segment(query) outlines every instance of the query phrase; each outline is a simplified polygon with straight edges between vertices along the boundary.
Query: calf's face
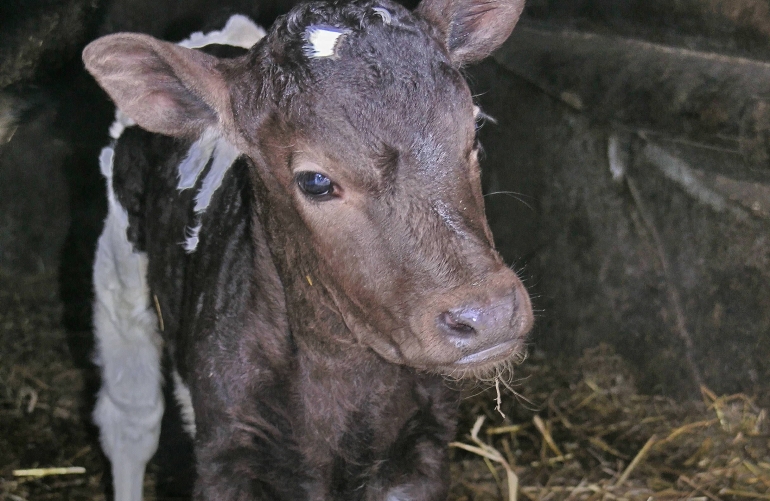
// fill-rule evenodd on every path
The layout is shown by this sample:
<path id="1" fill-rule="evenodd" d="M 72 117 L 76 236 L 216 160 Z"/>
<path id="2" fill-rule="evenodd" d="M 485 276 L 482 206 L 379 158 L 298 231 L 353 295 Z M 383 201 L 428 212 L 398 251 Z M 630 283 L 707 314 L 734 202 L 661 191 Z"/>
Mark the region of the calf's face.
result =
<path id="1" fill-rule="evenodd" d="M 421 369 L 456 374 L 491 367 L 518 352 L 532 322 L 531 305 L 523 285 L 495 252 L 484 214 L 475 141 L 476 108 L 458 67 L 485 56 L 507 38 L 522 8 L 521 0 L 425 0 L 414 14 L 389 1 L 357 0 L 345 6 L 314 3 L 298 7 L 275 25 L 266 38 L 242 58 L 225 62 L 140 35 L 115 35 L 95 42 L 84 51 L 85 64 L 122 109 L 148 130 L 178 136 L 194 135 L 214 126 L 252 160 L 262 216 L 286 289 L 289 309 L 321 290 L 357 339 L 389 361 Z"/>

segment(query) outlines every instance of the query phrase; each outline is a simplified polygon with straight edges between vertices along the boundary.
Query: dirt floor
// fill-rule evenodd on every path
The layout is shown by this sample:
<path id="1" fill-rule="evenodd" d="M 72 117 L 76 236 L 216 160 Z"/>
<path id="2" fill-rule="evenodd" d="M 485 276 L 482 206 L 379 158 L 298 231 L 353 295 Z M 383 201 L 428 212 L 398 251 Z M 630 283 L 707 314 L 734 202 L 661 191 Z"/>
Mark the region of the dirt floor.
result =
<path id="1" fill-rule="evenodd" d="M 577 363 L 568 364 L 534 354 L 517 369 L 512 383 L 469 390 L 463 408 L 459 437 L 454 444 L 451 500 L 578 499 L 691 499 L 695 500 L 770 499 L 770 417 L 754 398 L 745 395 L 717 396 L 704 387 L 696 400 L 683 402 L 638 393 L 626 363 L 606 346 L 600 346 L 584 353 Z M 0 449 L 0 496 L 2 501 L 45 500 L 103 500 L 102 474 L 103 462 L 82 413 L 83 375 L 72 364 L 59 320 L 61 311 L 54 274 L 18 277 L 0 274 Z M 151 476 L 146 487 L 146 499 L 154 499 Z M 497 410 L 498 387 L 501 404 Z"/>
<path id="2" fill-rule="evenodd" d="M 92 500 L 103 499 L 100 493 L 102 463 L 98 452 L 88 438 L 87 427 L 81 415 L 81 396 L 84 383 L 82 374 L 74 366 L 68 352 L 64 331 L 59 322 L 61 314 L 56 277 L 50 274 L 22 277 L 12 277 L 0 274 L 0 407 L 0 496 L 3 501 L 40 500 Z M 14 475 L 14 470 L 48 467 L 66 467 L 77 466 L 85 468 L 85 474 L 55 475 L 40 478 Z"/>

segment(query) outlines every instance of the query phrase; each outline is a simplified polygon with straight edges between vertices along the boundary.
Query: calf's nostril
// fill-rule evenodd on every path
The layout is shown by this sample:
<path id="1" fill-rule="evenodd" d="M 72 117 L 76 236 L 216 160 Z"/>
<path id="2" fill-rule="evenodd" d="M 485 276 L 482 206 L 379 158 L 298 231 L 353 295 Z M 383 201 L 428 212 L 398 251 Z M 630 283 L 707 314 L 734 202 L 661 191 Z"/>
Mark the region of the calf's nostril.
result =
<path id="1" fill-rule="evenodd" d="M 447 310 L 438 316 L 438 323 L 445 332 L 452 336 L 468 339 L 473 336 L 481 338 L 490 336 L 494 339 L 499 338 L 504 338 L 512 332 L 511 327 L 512 320 L 515 316 L 517 299 L 515 293 L 510 293 L 492 300 L 477 304 L 469 304 Z"/>
<path id="2" fill-rule="evenodd" d="M 462 337 L 469 337 L 476 334 L 476 330 L 472 325 L 473 319 L 468 315 L 464 315 L 460 312 L 447 311 L 438 316 L 439 325 L 445 329 L 451 335 Z"/>

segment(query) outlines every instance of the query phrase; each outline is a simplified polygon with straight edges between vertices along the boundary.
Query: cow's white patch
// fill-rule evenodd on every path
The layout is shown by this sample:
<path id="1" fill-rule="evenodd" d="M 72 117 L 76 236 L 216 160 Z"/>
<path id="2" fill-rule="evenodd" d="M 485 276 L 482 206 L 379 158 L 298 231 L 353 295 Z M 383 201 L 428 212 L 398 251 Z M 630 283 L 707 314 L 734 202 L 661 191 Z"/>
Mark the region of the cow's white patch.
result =
<path id="1" fill-rule="evenodd" d="M 392 18 L 391 19 L 391 14 L 387 9 L 380 7 L 374 7 L 373 10 L 375 14 L 379 16 L 382 20 L 384 24 L 388 25 L 391 24 Z"/>
<path id="2" fill-rule="evenodd" d="M 211 166 L 204 179 L 200 190 L 196 196 L 194 210 L 197 213 L 202 213 L 209 205 L 212 197 L 216 190 L 220 187 L 226 173 L 241 153 L 234 146 L 222 138 L 219 138 L 215 145 Z"/>
<path id="3" fill-rule="evenodd" d="M 191 253 L 195 251 L 199 242 L 199 234 L 202 227 L 202 224 L 199 223 L 196 227 L 188 227 L 186 230 L 186 236 L 185 241 L 182 245 L 184 249 L 187 253 Z"/>
<path id="4" fill-rule="evenodd" d="M 258 26 L 245 16 L 236 14 L 230 17 L 225 26 L 222 30 L 209 32 L 208 33 L 196 32 L 192 34 L 186 39 L 178 43 L 178 45 L 189 48 L 199 48 L 211 44 L 216 44 L 229 45 L 248 49 L 266 35 L 265 29 Z"/>
<path id="5" fill-rule="evenodd" d="M 180 164 L 178 168 L 178 173 L 179 181 L 176 188 L 180 191 L 194 187 L 200 174 L 205 168 L 214 152 L 215 147 L 220 135 L 215 128 L 208 128 L 203 133 L 190 147 L 185 158 Z"/>
<path id="6" fill-rule="evenodd" d="M 306 42 L 304 48 L 304 52 L 307 57 L 314 58 L 318 58 L 335 57 L 337 45 L 341 37 L 349 33 L 350 30 L 323 25 L 311 25 L 306 28 L 304 35 Z"/>
<path id="7" fill-rule="evenodd" d="M 102 371 L 102 386 L 98 395 L 93 417 L 100 430 L 101 447 L 111 461 L 116 501 L 141 501 L 145 467 L 157 448 L 164 403 L 161 388 L 161 369 L 162 339 L 158 330 L 158 317 L 151 303 L 147 275 L 148 260 L 146 254 L 135 250 L 127 235 L 129 223 L 127 212 L 118 201 L 113 188 L 114 149 L 112 145 L 103 149 L 99 156 L 100 169 L 106 180 L 108 200 L 108 214 L 98 243 L 93 274 L 95 295 L 93 323 L 97 344 L 95 359 Z M 221 183 L 225 173 L 237 156 L 233 147 L 213 131 L 206 131 L 194 144 L 179 169 L 179 189 L 193 187 L 208 163 L 213 164 L 195 201 L 202 212 Z M 243 16 L 232 16 L 223 30 L 206 34 L 196 33 L 180 45 L 188 47 L 198 47 L 212 43 L 227 44 L 248 48 L 264 36 L 266 32 Z M 195 425 L 189 390 L 179 381 L 175 381 L 175 393 L 182 406 L 187 432 L 195 434 Z M 108 131 L 115 142 L 128 126 L 136 125 L 134 121 L 120 110 L 116 110 L 116 119 Z M 199 225 L 191 230 L 191 238 L 185 245 L 195 250 Z"/>
<path id="8" fill-rule="evenodd" d="M 193 439 L 196 433 L 195 414 L 192 402 L 190 390 L 184 382 L 178 372 L 174 369 L 173 373 L 174 389 L 174 394 L 177 401 L 180 406 L 180 411 L 183 424 L 183 428 Z"/>
<path id="9" fill-rule="evenodd" d="M 116 108 L 115 117 L 115 121 L 111 125 L 109 129 L 109 134 L 112 139 L 117 140 L 122 134 L 125 128 L 132 126 L 136 124 L 136 122 L 123 112 Z"/>
<path id="10" fill-rule="evenodd" d="M 104 228 L 98 242 L 93 274 L 95 297 L 93 321 L 97 344 L 95 362 L 101 367 L 102 382 L 93 416 L 100 429 L 100 439 L 104 452 L 111 460 L 116 500 L 141 501 L 145 466 L 157 448 L 164 405 L 162 393 L 160 364 L 162 341 L 158 331 L 158 319 L 150 301 L 150 295 L 147 283 L 147 255 L 136 251 L 127 236 L 128 215 L 115 196 L 112 183 L 114 149 L 106 146 L 100 154 L 100 168 L 107 182 L 108 198 L 108 213 Z"/>
<path id="11" fill-rule="evenodd" d="M 208 207 L 214 194 L 221 185 L 224 178 L 228 171 L 240 154 L 237 148 L 221 137 L 216 129 L 207 129 L 195 143 L 191 146 L 185 159 L 178 167 L 179 181 L 176 188 L 181 191 L 195 186 L 201 173 L 205 170 L 206 166 L 210 166 L 195 197 L 195 203 L 193 209 L 196 216 L 196 226 L 187 228 L 185 232 L 185 240 L 182 245 L 186 252 L 190 253 L 195 251 L 199 242 L 199 234 L 202 226 L 200 217 Z"/>
<path id="12" fill-rule="evenodd" d="M 228 170 L 240 154 L 235 147 L 221 137 L 221 133 L 216 128 L 208 128 L 190 148 L 187 155 L 178 168 L 179 180 L 177 187 L 180 191 L 194 187 L 203 171 L 210 162 L 210 167 L 195 198 L 194 211 L 198 217 L 196 226 L 187 228 L 183 247 L 187 253 L 195 252 L 199 241 L 199 233 L 202 227 L 199 216 L 207 209 L 215 192 L 220 186 Z M 265 36 L 266 32 L 243 15 L 233 15 L 222 30 L 205 33 L 197 32 L 178 44 L 183 47 L 198 48 L 210 44 L 221 44 L 249 48 Z"/>

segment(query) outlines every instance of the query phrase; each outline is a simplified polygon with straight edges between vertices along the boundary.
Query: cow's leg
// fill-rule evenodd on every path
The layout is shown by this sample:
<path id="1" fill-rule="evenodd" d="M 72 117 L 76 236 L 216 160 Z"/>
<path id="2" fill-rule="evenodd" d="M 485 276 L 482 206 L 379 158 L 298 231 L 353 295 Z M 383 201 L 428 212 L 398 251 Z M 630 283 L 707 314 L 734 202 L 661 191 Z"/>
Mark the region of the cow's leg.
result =
<path id="1" fill-rule="evenodd" d="M 97 340 L 96 362 L 102 369 L 102 384 L 94 414 L 94 420 L 99 427 L 102 447 L 111 462 L 116 501 L 141 501 L 145 466 L 157 448 L 164 403 L 161 387 L 161 361 L 162 341 L 158 331 L 157 315 L 151 305 L 147 281 L 147 256 L 135 251 L 126 234 L 128 222 L 126 213 L 116 200 L 110 186 L 110 201 L 108 217 L 98 245 L 94 271 L 95 300 L 94 311 L 94 327 Z"/>

